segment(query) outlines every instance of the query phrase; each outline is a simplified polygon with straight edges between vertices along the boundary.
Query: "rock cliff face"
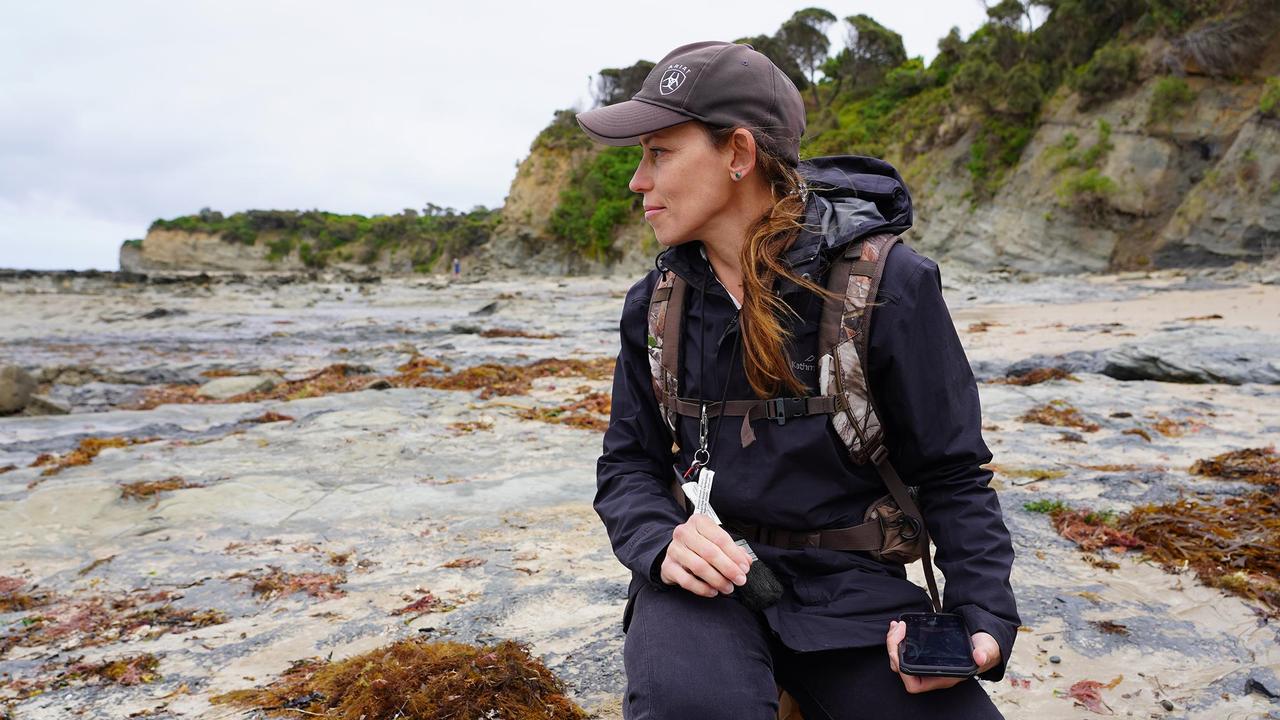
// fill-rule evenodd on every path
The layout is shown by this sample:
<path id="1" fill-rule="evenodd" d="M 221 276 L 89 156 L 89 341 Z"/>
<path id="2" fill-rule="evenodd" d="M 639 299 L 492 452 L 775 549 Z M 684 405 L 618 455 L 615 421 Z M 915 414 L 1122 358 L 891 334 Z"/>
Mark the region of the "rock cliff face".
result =
<path id="1" fill-rule="evenodd" d="M 589 159 L 598 150 L 595 146 L 561 147 L 539 146 L 536 142 L 529 154 L 519 165 L 502 209 L 502 219 L 490 240 L 477 255 L 474 263 L 478 270 L 487 274 L 539 273 L 544 274 L 631 274 L 650 266 L 659 248 L 648 226 L 640 215 L 619 229 L 613 247 L 615 252 L 608 257 L 595 258 L 584 255 L 576 248 L 551 236 L 547 230 L 548 222 L 574 169 Z"/>
<path id="2" fill-rule="evenodd" d="M 269 250 L 265 242 L 260 241 L 252 245 L 224 241 L 217 235 L 207 233 L 157 229 L 149 231 L 139 247 L 127 242 L 120 250 L 120 268 L 125 271 L 140 272 L 198 270 L 236 271 L 245 272 L 280 270 L 302 270 L 304 266 L 295 254 L 274 261 L 267 258 Z"/>
<path id="3" fill-rule="evenodd" d="M 1151 108 L 1160 80 L 1153 74 L 1122 97 L 1083 111 L 1078 96 L 1063 88 L 1047 105 L 1033 138 L 993 199 L 975 204 L 968 199 L 970 184 L 965 165 L 977 131 L 974 126 L 947 146 L 933 148 L 901 166 L 917 207 L 917 224 L 906 239 L 924 253 L 984 268 L 1009 268 L 1050 274 L 1155 267 L 1219 265 L 1268 259 L 1280 253 L 1280 122 L 1258 112 L 1265 79 L 1280 72 L 1280 46 L 1271 51 L 1254 74 L 1237 82 L 1189 75 L 1184 80 L 1194 98 L 1165 118 L 1152 118 Z M 1095 189 L 1071 189 L 1071 180 L 1082 171 L 1065 160 L 1099 143 Z M 961 127 L 972 124 L 959 112 L 944 124 Z"/>
<path id="4" fill-rule="evenodd" d="M 155 229 L 150 231 L 141 242 L 125 242 L 120 249 L 120 270 L 143 273 L 184 271 L 295 272 L 308 270 L 296 249 L 278 258 L 269 257 L 271 243 L 278 238 L 278 234 L 264 231 L 253 245 L 225 240 L 219 235 L 210 233 Z M 332 268 L 341 270 L 413 273 L 413 260 L 408 249 L 392 248 L 380 252 L 366 262 L 355 261 L 348 252 L 343 259 L 327 264 Z M 448 269 L 446 259 L 437 270 L 442 272 Z"/>

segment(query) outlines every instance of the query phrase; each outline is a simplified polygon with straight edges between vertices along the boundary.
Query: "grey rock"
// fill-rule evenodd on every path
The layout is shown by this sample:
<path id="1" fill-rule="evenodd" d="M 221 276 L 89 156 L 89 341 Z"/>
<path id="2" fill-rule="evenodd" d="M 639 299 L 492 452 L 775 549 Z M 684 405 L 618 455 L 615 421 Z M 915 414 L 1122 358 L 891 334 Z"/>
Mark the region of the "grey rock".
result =
<path id="1" fill-rule="evenodd" d="M 481 329 L 479 325 L 468 323 L 454 323 L 450 328 L 450 332 L 457 334 L 477 334 L 481 332 Z"/>
<path id="2" fill-rule="evenodd" d="M 498 301 L 493 301 L 470 313 L 471 316 L 484 317 L 493 315 L 498 309 L 499 305 Z"/>
<path id="3" fill-rule="evenodd" d="M 21 367 L 14 365 L 8 365 L 0 368 L 0 414 L 6 414 L 20 411 L 27 405 L 36 387 L 36 380 Z"/>
<path id="4" fill-rule="evenodd" d="M 1280 384 L 1280 340 L 1243 329 L 1218 329 L 1188 328 L 1169 332 L 1158 339 L 1125 345 L 1106 351 L 1102 356 L 1105 363 L 1101 373 L 1119 380 L 1148 380 L 1185 383 L 1217 383 L 1235 385 L 1247 383 Z"/>
<path id="5" fill-rule="evenodd" d="M 270 390 L 280 382 L 279 378 L 271 375 L 250 375 L 248 376 L 241 376 L 217 378 L 202 385 L 197 392 L 200 396 L 216 399 L 226 399 L 246 393 Z"/>
<path id="6" fill-rule="evenodd" d="M 361 389 L 364 390 L 385 390 L 390 389 L 394 386 L 389 381 L 383 378 L 379 378 L 364 385 Z"/>
<path id="7" fill-rule="evenodd" d="M 71 413 L 71 406 L 43 395 L 32 395 L 23 412 L 24 415 L 32 416 L 37 415 L 66 415 Z"/>

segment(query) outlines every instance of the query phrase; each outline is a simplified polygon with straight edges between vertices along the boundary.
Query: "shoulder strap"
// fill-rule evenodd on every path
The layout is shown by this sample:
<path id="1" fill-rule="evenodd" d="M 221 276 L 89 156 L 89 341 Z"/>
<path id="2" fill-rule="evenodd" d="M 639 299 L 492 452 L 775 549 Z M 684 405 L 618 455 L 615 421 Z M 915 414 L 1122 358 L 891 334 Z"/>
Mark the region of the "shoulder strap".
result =
<path id="1" fill-rule="evenodd" d="M 669 270 L 662 273 L 650 298 L 648 314 L 647 348 L 653 388 L 662 418 L 675 443 L 679 441 L 675 428 L 678 392 L 680 336 L 687 283 L 675 273 Z"/>
<path id="2" fill-rule="evenodd" d="M 922 514 L 889 459 L 883 430 L 868 381 L 868 353 L 871 319 L 880 282 L 889 253 L 900 237 L 882 233 L 852 244 L 833 264 L 828 274 L 827 287 L 835 295 L 826 300 L 820 322 L 820 347 L 822 351 L 819 380 L 821 393 L 837 395 L 837 410 L 832 416 L 833 424 L 856 464 L 872 463 L 900 508 L 917 523 L 923 537 L 921 557 L 930 596 L 935 612 L 942 610 L 933 570 L 927 529 Z"/>

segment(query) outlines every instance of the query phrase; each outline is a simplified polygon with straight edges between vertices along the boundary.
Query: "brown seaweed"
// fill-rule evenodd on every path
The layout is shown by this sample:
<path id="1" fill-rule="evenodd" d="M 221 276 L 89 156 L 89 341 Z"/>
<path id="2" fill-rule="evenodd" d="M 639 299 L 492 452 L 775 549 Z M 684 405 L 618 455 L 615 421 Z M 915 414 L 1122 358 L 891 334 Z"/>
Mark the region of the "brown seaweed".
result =
<path id="1" fill-rule="evenodd" d="M 509 640 L 486 646 L 409 638 L 360 655 L 334 662 L 313 658 L 296 661 L 278 680 L 263 688 L 234 691 L 210 698 L 212 702 L 259 709 L 274 717 L 319 716 L 341 720 L 407 718 L 422 720 L 498 717 L 508 720 L 585 720 L 587 714 L 566 696 L 566 685 L 530 653 L 527 644 Z"/>
<path id="2" fill-rule="evenodd" d="M 1020 421 L 1060 427 L 1073 427 L 1086 432 L 1096 432 L 1101 428 L 1098 424 L 1085 420 L 1080 411 L 1063 399 L 1054 399 L 1045 404 L 1032 408 L 1018 418 Z"/>

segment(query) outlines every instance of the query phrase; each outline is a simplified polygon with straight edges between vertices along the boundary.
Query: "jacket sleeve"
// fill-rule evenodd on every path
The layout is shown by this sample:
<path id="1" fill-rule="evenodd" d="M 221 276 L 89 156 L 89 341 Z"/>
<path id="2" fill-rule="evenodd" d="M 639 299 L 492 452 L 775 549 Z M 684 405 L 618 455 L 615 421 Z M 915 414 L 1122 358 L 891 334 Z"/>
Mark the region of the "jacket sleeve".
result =
<path id="1" fill-rule="evenodd" d="M 961 614 L 971 632 L 985 631 L 994 637 L 1000 648 L 1002 662 L 978 677 L 993 681 L 1002 680 L 1020 622 L 1010 581 L 1014 553 L 996 493 L 989 485 L 993 472 L 981 467 L 993 458 L 981 435 L 981 408 L 975 380 L 942 295 L 938 265 L 904 247 L 895 247 L 887 263 L 896 261 L 905 282 L 891 284 L 872 315 L 869 377 L 886 434 L 891 462 L 908 485 L 919 485 L 919 505 L 935 548 L 935 562 L 945 577 L 944 611 Z"/>
<path id="2" fill-rule="evenodd" d="M 675 527 L 687 519 L 669 490 L 672 468 L 671 435 L 661 418 L 650 375 L 647 347 L 647 317 L 649 296 L 656 281 L 655 271 L 628 291 L 620 323 L 621 345 L 615 368 L 610 421 L 603 440 L 603 451 L 597 463 L 597 489 L 593 506 L 605 526 L 615 554 L 622 564 L 644 577 L 660 590 L 670 588 L 660 580 L 660 568 Z"/>

